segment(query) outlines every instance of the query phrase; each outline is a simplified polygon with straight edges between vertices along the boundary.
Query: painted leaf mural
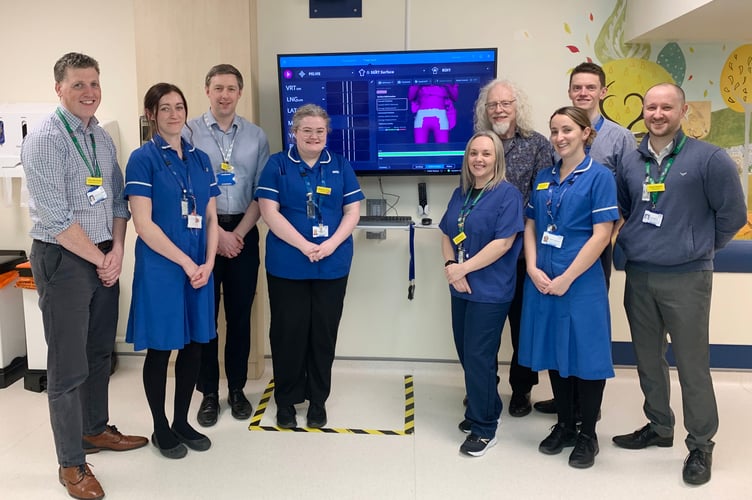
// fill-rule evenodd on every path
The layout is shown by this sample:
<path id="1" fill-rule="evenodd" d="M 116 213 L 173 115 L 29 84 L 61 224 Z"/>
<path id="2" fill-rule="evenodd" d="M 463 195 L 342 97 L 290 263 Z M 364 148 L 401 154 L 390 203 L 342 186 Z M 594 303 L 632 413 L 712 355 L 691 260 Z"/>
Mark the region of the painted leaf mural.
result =
<path id="1" fill-rule="evenodd" d="M 651 52 L 651 48 L 649 44 L 630 44 L 624 43 L 624 25 L 626 10 L 626 0 L 617 0 L 614 10 L 604 24 L 595 43 L 594 47 L 596 56 L 603 64 L 614 60 L 626 58 L 649 59 Z"/>
<path id="2" fill-rule="evenodd" d="M 675 83 L 681 86 L 684 80 L 686 71 L 686 61 L 682 50 L 676 42 L 672 42 L 665 45 L 663 49 L 658 54 L 656 62 L 666 70 L 672 77 Z"/>

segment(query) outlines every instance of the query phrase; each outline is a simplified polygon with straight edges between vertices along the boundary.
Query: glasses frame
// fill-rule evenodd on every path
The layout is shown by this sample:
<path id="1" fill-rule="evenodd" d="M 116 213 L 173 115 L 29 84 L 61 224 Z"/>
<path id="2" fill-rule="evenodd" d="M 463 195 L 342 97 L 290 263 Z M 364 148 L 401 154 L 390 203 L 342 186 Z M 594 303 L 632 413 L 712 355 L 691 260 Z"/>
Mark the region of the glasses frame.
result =
<path id="1" fill-rule="evenodd" d="M 505 101 L 506 100 L 494 101 L 485 103 L 485 109 L 489 111 L 498 109 L 499 107 L 504 110 L 511 109 L 513 105 L 516 101 L 516 99 L 511 99 L 513 100 Z"/>

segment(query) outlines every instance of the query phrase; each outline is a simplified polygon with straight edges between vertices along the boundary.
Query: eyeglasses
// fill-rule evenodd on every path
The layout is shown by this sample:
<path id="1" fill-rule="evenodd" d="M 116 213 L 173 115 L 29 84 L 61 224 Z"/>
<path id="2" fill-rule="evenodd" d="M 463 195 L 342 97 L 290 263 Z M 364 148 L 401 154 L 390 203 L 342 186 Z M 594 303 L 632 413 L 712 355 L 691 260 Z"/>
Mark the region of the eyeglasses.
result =
<path id="1" fill-rule="evenodd" d="M 484 107 L 488 110 L 494 110 L 499 107 L 503 109 L 510 109 L 516 100 L 517 99 L 505 101 L 501 101 L 487 102 Z"/>
<path id="2" fill-rule="evenodd" d="M 321 137 L 325 136 L 327 132 L 326 129 L 320 129 L 302 128 L 297 131 L 304 137 Z"/>

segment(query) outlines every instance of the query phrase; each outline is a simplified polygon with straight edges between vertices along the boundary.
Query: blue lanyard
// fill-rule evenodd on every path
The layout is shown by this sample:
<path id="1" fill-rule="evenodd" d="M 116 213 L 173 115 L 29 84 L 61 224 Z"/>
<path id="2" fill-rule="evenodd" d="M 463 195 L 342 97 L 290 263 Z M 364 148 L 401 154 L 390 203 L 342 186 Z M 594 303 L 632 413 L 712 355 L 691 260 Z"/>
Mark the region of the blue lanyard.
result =
<path id="1" fill-rule="evenodd" d="M 596 132 L 599 132 L 604 123 L 605 119 L 601 114 L 598 120 L 594 125 L 593 127 Z M 591 150 L 592 144 L 588 145 L 585 145 L 584 149 L 586 154 L 589 154 L 590 150 Z"/>
<path id="2" fill-rule="evenodd" d="M 550 231 L 555 231 L 557 228 L 556 222 L 558 218 L 559 210 L 566 193 L 583 171 L 588 169 L 592 166 L 593 159 L 587 156 L 586 157 L 562 184 L 557 183 L 550 185 L 547 191 L 546 210 L 551 223 L 548 229 Z M 557 201 L 554 205 L 554 186 L 564 187 L 560 191 Z M 589 161 L 587 167 L 583 169 L 581 167 L 587 159 Z"/>
<path id="3" fill-rule="evenodd" d="M 187 183 L 183 183 L 182 177 L 179 176 L 167 155 L 166 150 L 157 145 L 157 144 L 153 137 L 151 141 L 161 158 L 169 172 L 171 173 L 182 193 L 182 199 L 191 201 L 193 205 L 192 212 L 189 206 L 189 212 L 196 213 L 197 211 L 197 205 L 195 196 L 193 192 L 189 166 L 187 163 L 185 171 Z"/>
<path id="4" fill-rule="evenodd" d="M 300 175 L 304 182 L 306 187 L 306 198 L 307 196 L 306 204 L 311 203 L 317 213 L 317 219 L 319 224 L 323 224 L 323 217 L 320 202 L 320 195 L 317 191 L 313 189 L 310 178 L 308 169 L 301 162 L 298 166 Z M 315 183 L 318 186 L 326 187 L 325 173 L 324 166 L 319 163 L 320 173 L 320 182 Z M 310 173 L 313 174 L 313 168 L 311 168 Z"/>

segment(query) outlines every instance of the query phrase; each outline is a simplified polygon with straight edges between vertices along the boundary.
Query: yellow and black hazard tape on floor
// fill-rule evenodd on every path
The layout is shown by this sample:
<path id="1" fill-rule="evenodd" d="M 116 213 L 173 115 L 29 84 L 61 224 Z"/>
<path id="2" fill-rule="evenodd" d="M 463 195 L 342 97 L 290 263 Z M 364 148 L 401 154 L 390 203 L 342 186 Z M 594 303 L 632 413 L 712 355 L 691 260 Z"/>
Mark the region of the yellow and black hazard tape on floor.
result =
<path id="1" fill-rule="evenodd" d="M 315 429 L 304 427 L 297 427 L 290 429 L 285 429 L 274 426 L 268 426 L 260 425 L 274 390 L 274 379 L 270 380 L 258 404 L 249 426 L 249 431 L 270 431 L 293 432 L 328 433 L 353 434 L 386 435 L 409 435 L 414 433 L 414 402 L 413 379 L 412 375 L 404 375 L 405 401 L 405 415 L 404 420 L 405 424 L 403 429 L 399 430 L 367 429 L 337 428 L 321 428 Z"/>

